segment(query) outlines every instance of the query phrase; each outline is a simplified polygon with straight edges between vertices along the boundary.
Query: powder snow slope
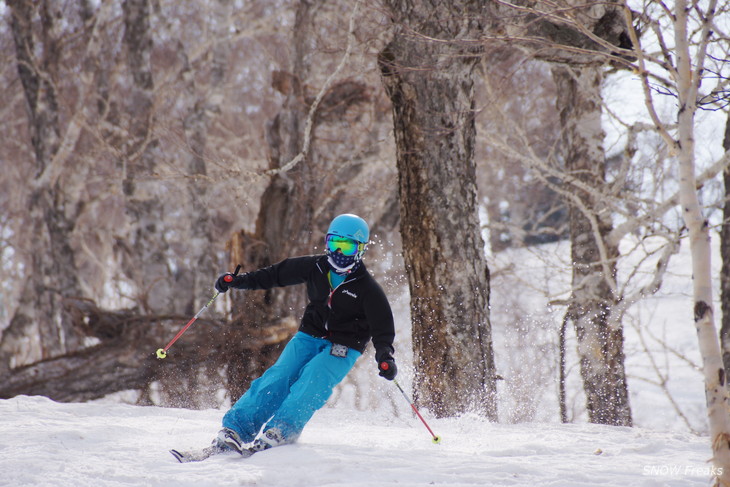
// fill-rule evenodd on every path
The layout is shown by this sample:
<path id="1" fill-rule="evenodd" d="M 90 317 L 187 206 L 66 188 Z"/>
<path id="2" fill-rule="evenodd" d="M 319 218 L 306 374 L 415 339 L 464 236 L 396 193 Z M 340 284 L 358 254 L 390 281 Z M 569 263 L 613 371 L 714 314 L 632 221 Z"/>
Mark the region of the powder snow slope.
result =
<path id="1" fill-rule="evenodd" d="M 233 486 L 310 487 L 333 486 L 361 487 L 480 486 L 683 486 L 707 486 L 709 482 L 709 439 L 685 433 L 666 433 L 638 428 L 620 428 L 586 424 L 492 424 L 474 416 L 439 420 L 427 417 L 430 425 L 443 441 L 436 446 L 417 418 L 393 418 L 382 413 L 357 411 L 344 407 L 326 408 L 316 413 L 297 444 L 264 451 L 246 460 L 223 454 L 200 463 L 180 464 L 167 452 L 172 448 L 196 448 L 206 446 L 218 429 L 224 410 L 199 411 L 102 403 L 60 404 L 43 397 L 20 396 L 0 402 L 0 486 Z"/>

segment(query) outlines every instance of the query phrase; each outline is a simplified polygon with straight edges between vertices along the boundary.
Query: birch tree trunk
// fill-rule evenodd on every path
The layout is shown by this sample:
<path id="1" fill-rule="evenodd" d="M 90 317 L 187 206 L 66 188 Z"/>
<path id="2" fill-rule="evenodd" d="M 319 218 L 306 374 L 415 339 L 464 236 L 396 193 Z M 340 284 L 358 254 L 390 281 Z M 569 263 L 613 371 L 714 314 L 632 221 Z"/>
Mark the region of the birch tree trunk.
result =
<path id="1" fill-rule="evenodd" d="M 394 26 L 394 39 L 378 54 L 383 83 L 392 102 L 399 180 L 401 231 L 411 299 L 412 330 L 415 365 L 415 400 L 441 417 L 474 411 L 496 420 L 495 375 L 489 313 L 489 272 L 485 258 L 476 204 L 474 148 L 476 133 L 474 119 L 474 81 L 481 51 L 458 44 L 460 38 L 475 39 L 485 28 L 483 22 L 491 18 L 487 4 L 468 2 L 408 2 L 386 1 Z"/>
<path id="2" fill-rule="evenodd" d="M 606 165 L 603 141 L 605 134 L 601 125 L 602 104 L 601 91 L 603 76 L 600 68 L 574 68 L 557 66 L 553 68 L 553 76 L 558 88 L 558 106 L 560 113 L 566 179 L 580 181 L 593 190 L 589 192 L 575 188 L 570 190 L 570 228 L 572 267 L 572 292 L 566 318 L 574 324 L 577 338 L 583 383 L 590 423 L 630 426 L 632 422 L 624 364 L 623 331 L 620 321 L 610 319 L 612 308 L 616 303 L 616 264 L 619 254 L 617 245 L 609 243 L 608 237 L 613 228 L 610 211 L 601 195 L 601 188 L 606 186 L 605 175 Z"/>
<path id="3" fill-rule="evenodd" d="M 714 320 L 712 292 L 711 253 L 709 225 L 703 214 L 696 187 L 694 119 L 697 108 L 697 99 L 705 53 L 701 49 L 694 60 L 690 53 L 688 12 L 689 7 L 686 1 L 678 0 L 675 4 L 673 24 L 676 47 L 676 76 L 678 103 L 678 136 L 676 141 L 671 141 L 678 158 L 680 202 L 685 223 L 688 229 L 692 261 L 694 317 L 702 359 L 710 434 L 712 439 L 713 461 L 718 483 L 730 486 L 730 419 L 728 415 L 728 392 L 726 388 L 726 375 Z M 711 0 L 706 11 L 708 15 L 703 26 L 702 40 L 705 46 L 710 34 L 711 19 L 717 2 Z"/>

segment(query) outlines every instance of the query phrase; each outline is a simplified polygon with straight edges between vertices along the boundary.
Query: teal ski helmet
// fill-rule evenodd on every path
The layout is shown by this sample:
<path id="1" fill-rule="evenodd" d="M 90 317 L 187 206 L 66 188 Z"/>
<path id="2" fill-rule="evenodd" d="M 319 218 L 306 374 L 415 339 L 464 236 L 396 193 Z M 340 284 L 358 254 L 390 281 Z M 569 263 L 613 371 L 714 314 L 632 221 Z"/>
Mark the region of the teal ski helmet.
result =
<path id="1" fill-rule="evenodd" d="M 366 250 L 369 239 L 369 228 L 364 219 L 352 214 L 342 214 L 332 220 L 325 238 L 325 245 L 329 263 L 333 270 L 340 275 L 354 271 L 359 264 Z"/>
<path id="2" fill-rule="evenodd" d="M 326 234 L 349 238 L 361 243 L 367 244 L 369 240 L 369 227 L 366 221 L 357 215 L 351 214 L 341 214 L 333 219 Z"/>

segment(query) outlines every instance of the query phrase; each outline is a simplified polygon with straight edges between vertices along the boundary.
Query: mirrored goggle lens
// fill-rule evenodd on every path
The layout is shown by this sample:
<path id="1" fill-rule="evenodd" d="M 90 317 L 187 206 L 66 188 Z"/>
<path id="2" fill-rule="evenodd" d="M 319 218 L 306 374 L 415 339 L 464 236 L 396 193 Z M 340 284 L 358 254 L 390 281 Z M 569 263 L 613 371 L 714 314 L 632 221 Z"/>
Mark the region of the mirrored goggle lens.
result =
<path id="1" fill-rule="evenodd" d="M 346 238 L 333 236 L 327 237 L 327 247 L 329 251 L 334 252 L 340 250 L 342 254 L 346 256 L 350 256 L 354 255 L 358 252 L 359 248 L 359 243 L 353 240 Z"/>

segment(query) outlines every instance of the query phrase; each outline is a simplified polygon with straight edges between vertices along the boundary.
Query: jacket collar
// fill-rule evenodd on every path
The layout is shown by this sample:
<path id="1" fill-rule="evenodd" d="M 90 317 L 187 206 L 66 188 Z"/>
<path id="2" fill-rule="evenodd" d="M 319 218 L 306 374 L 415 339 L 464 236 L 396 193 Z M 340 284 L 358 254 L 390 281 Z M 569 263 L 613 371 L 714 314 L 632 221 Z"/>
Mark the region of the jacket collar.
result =
<path id="1" fill-rule="evenodd" d="M 317 261 L 317 266 L 322 274 L 327 274 L 331 269 L 331 268 L 328 262 L 328 258 L 326 254 L 323 254 Z M 364 262 L 361 262 L 355 271 L 347 275 L 345 281 L 361 277 L 367 272 L 366 267 Z"/>

